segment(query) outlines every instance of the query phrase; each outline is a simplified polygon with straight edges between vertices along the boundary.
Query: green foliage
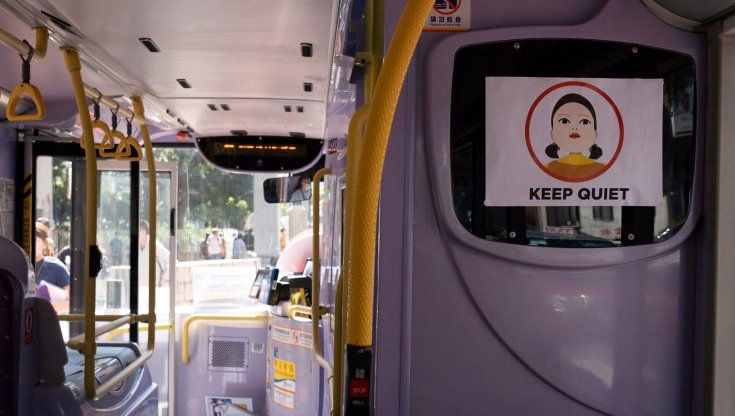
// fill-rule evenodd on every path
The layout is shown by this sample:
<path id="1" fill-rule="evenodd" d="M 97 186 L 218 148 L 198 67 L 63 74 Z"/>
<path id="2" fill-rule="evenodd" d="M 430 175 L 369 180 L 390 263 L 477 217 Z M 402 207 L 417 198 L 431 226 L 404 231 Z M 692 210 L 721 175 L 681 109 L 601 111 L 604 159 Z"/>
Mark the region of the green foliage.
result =
<path id="1" fill-rule="evenodd" d="M 241 229 L 245 218 L 252 212 L 250 208 L 253 203 L 253 179 L 251 175 L 235 174 L 218 169 L 201 157 L 197 150 L 193 148 L 157 148 L 154 152 L 157 161 L 174 161 L 178 163 L 179 205 L 179 228 L 188 221 L 202 221 L 205 227 L 212 226 Z"/>

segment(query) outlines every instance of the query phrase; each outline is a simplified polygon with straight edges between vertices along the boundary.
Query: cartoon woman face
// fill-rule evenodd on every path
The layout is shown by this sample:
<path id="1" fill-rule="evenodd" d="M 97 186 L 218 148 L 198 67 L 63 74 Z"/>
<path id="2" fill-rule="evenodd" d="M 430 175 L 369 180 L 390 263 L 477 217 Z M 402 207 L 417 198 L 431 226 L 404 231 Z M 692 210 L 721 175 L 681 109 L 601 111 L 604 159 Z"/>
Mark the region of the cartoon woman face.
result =
<path id="1" fill-rule="evenodd" d="M 559 107 L 556 112 L 552 115 L 552 122 L 551 137 L 553 142 L 558 145 L 561 151 L 567 153 L 586 153 L 595 143 L 597 139 L 596 123 L 594 115 L 590 109 L 583 105 L 577 102 L 569 102 Z"/>

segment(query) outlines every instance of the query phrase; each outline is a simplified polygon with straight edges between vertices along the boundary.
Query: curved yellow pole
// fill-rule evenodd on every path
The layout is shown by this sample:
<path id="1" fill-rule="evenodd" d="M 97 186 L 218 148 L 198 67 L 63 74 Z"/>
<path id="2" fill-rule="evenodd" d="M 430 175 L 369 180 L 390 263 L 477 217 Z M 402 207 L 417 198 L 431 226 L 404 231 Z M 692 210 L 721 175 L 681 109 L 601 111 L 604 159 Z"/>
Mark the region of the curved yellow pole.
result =
<path id="1" fill-rule="evenodd" d="M 97 196 L 97 168 L 91 120 L 89 114 L 80 71 L 81 67 L 78 51 L 74 48 L 62 47 L 61 50 L 63 54 L 67 69 L 70 75 L 83 131 L 81 139 L 85 149 L 86 169 L 86 211 L 85 258 L 83 275 L 87 279 L 85 283 L 85 315 L 95 310 L 96 283 L 90 273 L 91 246 L 96 242 Z M 79 349 L 85 356 L 84 368 L 85 374 L 94 374 L 94 356 L 96 352 L 95 337 L 95 319 L 85 319 L 84 341 L 80 344 Z M 94 384 L 88 385 L 85 379 L 85 392 L 89 398 L 97 397 Z"/>
<path id="2" fill-rule="evenodd" d="M 360 347 L 369 347 L 372 343 L 374 273 L 377 215 L 378 202 L 383 166 L 390 130 L 403 81 L 427 16 L 433 5 L 433 0 L 409 0 L 397 26 L 396 32 L 387 51 L 385 61 L 379 76 L 367 120 L 364 137 L 371 142 L 361 154 L 359 165 L 360 175 L 357 179 L 357 187 L 363 196 L 359 204 L 355 204 L 352 214 L 352 241 L 350 245 L 351 275 L 347 295 L 348 308 L 347 325 L 347 344 Z"/>
<path id="3" fill-rule="evenodd" d="M 96 285 L 91 270 L 92 252 L 100 253 L 96 246 L 97 222 L 97 167 L 91 119 L 88 111 L 84 85 L 80 74 L 81 66 L 78 51 L 71 47 L 62 47 L 61 50 L 70 76 L 83 131 L 81 139 L 85 152 L 86 166 L 87 205 L 85 239 L 86 237 L 86 259 L 84 263 L 85 289 L 85 332 L 68 343 L 85 356 L 84 367 L 85 393 L 89 399 L 100 398 L 108 393 L 123 380 L 132 375 L 152 357 L 155 344 L 155 276 L 153 269 L 155 262 L 155 245 L 149 250 L 151 255 L 149 274 L 149 302 L 150 308 L 147 316 L 126 316 L 95 329 L 95 309 Z M 149 334 L 147 351 L 137 358 L 122 371 L 106 382 L 96 388 L 94 370 L 96 347 L 95 337 L 134 320 L 148 323 Z M 142 122 L 141 131 L 147 145 L 151 202 L 148 209 L 154 210 L 156 197 L 155 172 L 147 127 Z M 144 119 L 142 101 L 134 96 L 133 101 L 136 112 Z M 155 243 L 155 229 L 151 229 L 151 238 Z M 151 225 L 155 227 L 155 215 L 151 218 Z"/>
<path id="4" fill-rule="evenodd" d="M 372 332 L 373 322 L 376 234 L 378 204 L 384 159 L 395 110 L 404 78 L 426 19 L 433 5 L 434 0 L 409 0 L 401 16 L 393 38 L 388 48 L 383 66 L 377 81 L 368 116 L 364 136 L 370 143 L 361 153 L 358 165 L 359 173 L 355 189 L 360 191 L 362 197 L 358 204 L 356 197 L 352 211 L 347 213 L 351 218 L 351 226 L 349 252 L 349 279 L 347 287 L 346 341 L 348 377 L 356 379 L 369 379 L 372 356 Z M 347 404 L 347 413 L 363 413 L 368 406 L 369 399 L 362 397 L 349 397 Z"/>
<path id="5" fill-rule="evenodd" d="M 268 315 L 246 315 L 242 316 L 220 315 L 215 315 L 195 314 L 188 317 L 184 322 L 182 328 L 182 360 L 184 364 L 188 364 L 190 360 L 189 355 L 189 328 L 193 322 L 198 320 L 215 321 L 265 321 L 268 319 Z"/>

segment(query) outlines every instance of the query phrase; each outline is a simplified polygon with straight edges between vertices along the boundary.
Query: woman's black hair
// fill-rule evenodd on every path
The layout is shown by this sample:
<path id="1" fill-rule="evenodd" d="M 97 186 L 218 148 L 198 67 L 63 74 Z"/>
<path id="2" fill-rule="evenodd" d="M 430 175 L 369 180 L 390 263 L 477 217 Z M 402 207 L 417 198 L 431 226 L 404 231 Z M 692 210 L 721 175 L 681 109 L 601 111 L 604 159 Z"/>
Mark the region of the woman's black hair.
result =
<path id="1" fill-rule="evenodd" d="M 593 119 L 593 126 L 596 131 L 596 114 L 594 108 L 590 102 L 586 98 L 579 94 L 574 93 L 570 93 L 563 96 L 559 99 L 553 108 L 551 115 L 551 124 L 553 128 L 553 122 L 554 114 L 564 105 L 570 103 L 577 103 L 583 106 L 589 110 Z"/>
<path id="2" fill-rule="evenodd" d="M 545 152 L 548 157 L 555 159 L 559 159 L 558 152 L 560 148 L 556 143 L 552 143 L 545 148 Z"/>
<path id="3" fill-rule="evenodd" d="M 554 114 L 564 105 L 570 103 L 577 103 L 583 106 L 589 110 L 593 119 L 593 127 L 596 131 L 596 114 L 594 108 L 588 99 L 579 94 L 571 93 L 563 96 L 559 99 L 553 108 L 551 118 L 551 124 L 553 129 L 553 124 Z M 558 153 L 559 147 L 555 142 L 546 147 L 545 152 L 550 158 L 558 159 Z M 601 148 L 594 143 L 589 150 L 590 152 L 589 159 L 597 159 L 602 156 L 603 152 Z"/>
<path id="4" fill-rule="evenodd" d="M 595 160 L 593 159 L 598 159 L 601 155 L 602 157 L 603 152 L 601 148 L 595 144 L 594 143 L 590 149 L 589 148 L 590 152 L 589 158 Z"/>

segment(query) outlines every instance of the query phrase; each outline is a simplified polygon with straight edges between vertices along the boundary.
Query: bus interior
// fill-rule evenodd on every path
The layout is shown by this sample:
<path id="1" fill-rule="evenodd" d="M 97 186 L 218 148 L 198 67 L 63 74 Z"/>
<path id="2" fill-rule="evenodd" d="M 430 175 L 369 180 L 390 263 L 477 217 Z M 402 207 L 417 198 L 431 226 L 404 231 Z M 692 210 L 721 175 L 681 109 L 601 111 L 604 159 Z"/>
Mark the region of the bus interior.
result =
<path id="1" fill-rule="evenodd" d="M 0 0 L 0 325 L 0 415 L 75 415 L 337 416 L 343 415 L 563 415 L 730 416 L 735 414 L 735 338 L 734 319 L 735 221 L 725 217 L 733 203 L 735 106 L 735 1 L 641 0 L 328 0 L 103 2 L 91 0 Z"/>

